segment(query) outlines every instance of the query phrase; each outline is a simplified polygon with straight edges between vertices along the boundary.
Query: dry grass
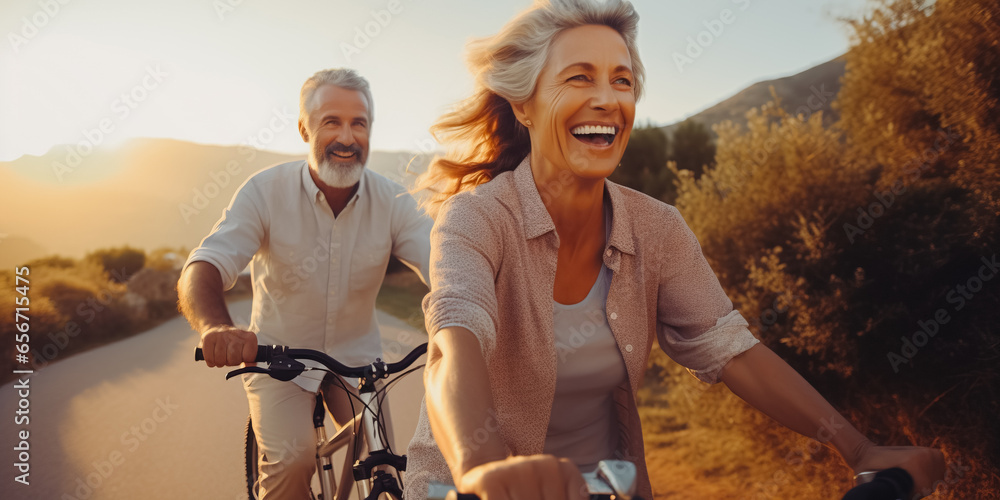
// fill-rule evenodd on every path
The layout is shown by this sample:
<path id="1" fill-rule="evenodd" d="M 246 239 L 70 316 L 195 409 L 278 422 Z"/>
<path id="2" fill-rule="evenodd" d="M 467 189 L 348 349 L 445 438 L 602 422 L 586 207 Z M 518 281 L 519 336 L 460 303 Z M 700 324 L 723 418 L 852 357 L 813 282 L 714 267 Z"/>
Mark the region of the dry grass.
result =
<path id="1" fill-rule="evenodd" d="M 663 372 L 653 371 L 639 395 L 640 416 L 642 420 L 647 464 L 657 498 L 676 500 L 744 499 L 749 500 L 782 499 L 840 499 L 851 486 L 852 472 L 834 451 L 784 428 L 741 401 L 722 385 L 708 386 L 697 381 L 678 366 L 659 359 Z M 893 413 L 875 403 L 872 397 L 865 409 L 858 408 L 843 412 L 867 435 L 872 436 L 880 426 L 895 429 L 894 437 L 883 435 L 885 444 L 906 445 L 914 443 L 934 446 L 943 450 L 951 471 L 931 499 L 941 500 L 1000 499 L 1000 482 L 995 457 L 990 457 L 985 444 L 967 439 L 982 423 L 971 415 L 964 424 L 947 428 L 921 429 L 913 411 L 897 410 Z M 934 435 L 933 439 L 921 439 L 921 434 Z"/>

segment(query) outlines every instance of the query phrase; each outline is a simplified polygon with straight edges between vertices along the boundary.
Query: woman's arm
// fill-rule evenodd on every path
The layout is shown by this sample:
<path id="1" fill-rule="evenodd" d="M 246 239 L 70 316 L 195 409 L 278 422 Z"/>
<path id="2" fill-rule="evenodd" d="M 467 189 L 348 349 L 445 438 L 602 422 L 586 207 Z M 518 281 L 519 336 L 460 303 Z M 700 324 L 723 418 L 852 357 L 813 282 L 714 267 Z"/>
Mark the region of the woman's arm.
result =
<path id="1" fill-rule="evenodd" d="M 497 342 L 496 319 L 499 305 L 496 294 L 496 273 L 502 261 L 503 234 L 493 228 L 490 215 L 496 213 L 478 201 L 460 195 L 452 198 L 441 209 L 431 234 L 431 253 L 430 264 L 431 292 L 424 300 L 424 310 L 430 341 L 424 379 L 426 407 L 433 436 L 451 472 L 455 484 L 462 493 L 474 493 L 485 500 L 522 500 L 538 498 L 557 500 L 584 498 L 585 485 L 579 471 L 572 462 L 547 455 L 509 456 L 495 409 L 486 355 Z"/>
<path id="2" fill-rule="evenodd" d="M 447 327 L 437 332 L 431 339 L 425 371 L 425 400 L 433 435 L 452 473 L 455 484 L 460 492 L 473 493 L 484 499 L 497 500 L 513 500 L 537 498 L 577 500 L 586 498 L 586 486 L 578 469 L 570 460 L 547 455 L 507 456 L 493 404 L 486 364 L 477 338 L 467 328 Z M 482 441 L 480 431 L 486 431 L 487 439 Z"/>
<path id="3" fill-rule="evenodd" d="M 431 340 L 425 369 L 426 405 L 432 432 L 447 463 L 456 481 L 471 469 L 487 462 L 506 459 L 505 446 L 498 432 L 499 424 L 496 420 L 486 365 L 479 342 L 473 333 L 462 327 L 448 327 L 436 333 Z M 487 431 L 487 440 L 470 447 L 468 441 L 481 429 Z"/>
<path id="4" fill-rule="evenodd" d="M 939 450 L 921 447 L 878 447 L 866 438 L 842 416 L 803 378 L 783 360 L 763 344 L 758 344 L 727 362 L 719 377 L 737 396 L 783 425 L 801 434 L 833 447 L 855 472 L 883 469 L 898 466 L 907 470 L 914 478 L 916 491 L 926 495 L 932 493 L 934 483 L 944 477 L 945 470 L 943 456 Z"/>

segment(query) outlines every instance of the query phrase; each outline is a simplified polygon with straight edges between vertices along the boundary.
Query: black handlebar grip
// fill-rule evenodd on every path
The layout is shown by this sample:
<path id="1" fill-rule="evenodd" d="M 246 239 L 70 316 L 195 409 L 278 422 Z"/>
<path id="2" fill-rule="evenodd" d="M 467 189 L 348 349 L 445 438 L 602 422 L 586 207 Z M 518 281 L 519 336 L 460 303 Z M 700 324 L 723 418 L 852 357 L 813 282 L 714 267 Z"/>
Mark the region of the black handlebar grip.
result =
<path id="1" fill-rule="evenodd" d="M 269 361 L 269 357 L 270 346 L 258 346 L 257 353 L 255 361 L 260 362 L 265 362 Z M 205 359 L 204 356 L 203 349 L 199 347 L 195 349 L 195 361 L 202 361 Z"/>
<path id="2" fill-rule="evenodd" d="M 914 482 L 909 473 L 900 468 L 892 468 L 878 472 L 871 482 L 857 486 L 848 491 L 842 500 L 871 500 L 908 498 L 912 493 Z"/>

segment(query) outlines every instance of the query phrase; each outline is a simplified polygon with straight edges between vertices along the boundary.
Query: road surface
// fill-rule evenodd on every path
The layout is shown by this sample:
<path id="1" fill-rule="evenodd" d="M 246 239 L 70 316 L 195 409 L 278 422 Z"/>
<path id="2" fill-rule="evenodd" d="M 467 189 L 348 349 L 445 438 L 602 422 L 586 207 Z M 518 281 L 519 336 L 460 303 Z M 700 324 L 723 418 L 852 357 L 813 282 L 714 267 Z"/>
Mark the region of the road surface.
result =
<path id="1" fill-rule="evenodd" d="M 108 499 L 246 499 L 242 481 L 243 430 L 247 413 L 246 397 L 239 380 L 225 381 L 226 369 L 211 369 L 192 360 L 198 338 L 183 318 L 175 318 L 145 333 L 68 358 L 37 371 L 28 382 L 29 425 L 16 425 L 14 420 L 21 398 L 13 382 L 0 388 L 0 446 L 3 450 L 3 486 L 0 497 L 7 499 L 97 500 Z M 423 389 L 421 382 L 422 369 L 396 384 L 390 393 L 397 450 L 404 450 L 414 430 Z M 379 316 L 386 359 L 396 360 L 428 337 L 380 310 Z M 20 431 L 28 430 L 29 486 L 16 482 Z M 247 324 L 250 302 L 246 300 L 229 305 L 237 323 Z"/>

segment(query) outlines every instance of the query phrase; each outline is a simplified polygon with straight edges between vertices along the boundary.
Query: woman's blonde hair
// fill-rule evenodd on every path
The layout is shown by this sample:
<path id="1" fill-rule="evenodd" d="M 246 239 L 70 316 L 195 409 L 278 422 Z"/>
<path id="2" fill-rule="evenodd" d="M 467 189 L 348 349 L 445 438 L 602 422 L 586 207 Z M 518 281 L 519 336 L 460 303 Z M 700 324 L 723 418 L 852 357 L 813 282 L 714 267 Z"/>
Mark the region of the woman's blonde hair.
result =
<path id="1" fill-rule="evenodd" d="M 636 101 L 641 97 L 645 71 L 638 55 L 636 40 L 638 16 L 630 2 L 623 0 L 538 0 L 533 6 L 510 21 L 494 36 L 473 41 L 469 44 L 468 65 L 475 77 L 475 89 L 472 96 L 463 101 L 452 111 L 442 116 L 430 129 L 437 140 L 449 149 L 446 153 L 433 159 L 426 172 L 418 178 L 414 191 L 428 190 L 429 196 L 422 196 L 422 203 L 429 214 L 435 216 L 441 203 L 453 195 L 488 181 L 503 172 L 513 170 L 531 152 L 528 130 L 516 119 L 510 103 L 526 102 L 534 93 L 537 80 L 548 58 L 551 43 L 558 34 L 568 29 L 586 25 L 604 25 L 616 30 L 623 38 L 630 54 Z"/>

